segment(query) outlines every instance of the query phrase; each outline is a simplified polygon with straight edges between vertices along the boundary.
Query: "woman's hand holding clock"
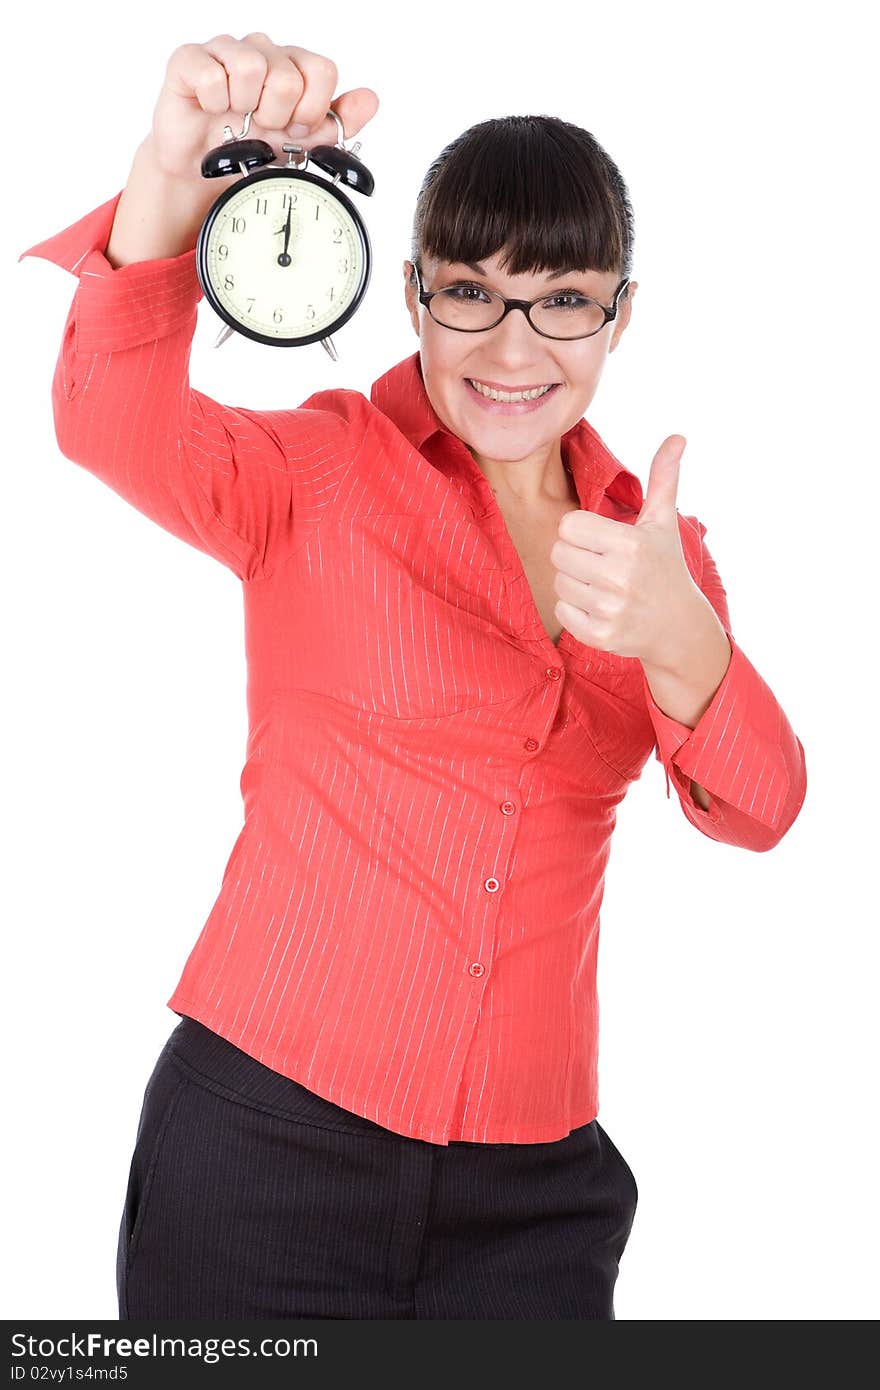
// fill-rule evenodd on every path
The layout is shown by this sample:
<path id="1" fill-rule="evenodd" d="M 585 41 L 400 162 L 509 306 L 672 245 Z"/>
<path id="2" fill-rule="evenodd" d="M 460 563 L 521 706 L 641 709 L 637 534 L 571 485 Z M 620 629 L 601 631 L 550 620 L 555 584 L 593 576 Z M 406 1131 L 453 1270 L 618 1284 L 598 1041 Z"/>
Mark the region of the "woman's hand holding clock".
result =
<path id="1" fill-rule="evenodd" d="M 358 133 L 375 114 L 380 103 L 377 94 L 367 87 L 354 88 L 334 99 L 338 70 L 329 58 L 294 45 L 276 45 L 265 33 L 255 32 L 239 40 L 225 33 L 203 44 L 183 44 L 172 53 L 153 114 L 151 130 L 137 150 L 119 203 L 105 254 L 114 268 L 141 260 L 177 256 L 194 247 L 202 221 L 219 191 L 232 177 L 206 181 L 201 172 L 202 156 L 220 143 L 224 122 L 234 125 L 233 117 L 252 113 L 248 133 L 250 138 L 263 139 L 279 152 L 285 143 L 301 144 L 306 150 L 323 143 L 335 144 L 339 133 L 335 119 L 327 114 L 332 105 L 342 122 L 346 139 Z"/>
<path id="2" fill-rule="evenodd" d="M 203 44 L 183 44 L 172 53 L 154 112 L 149 142 L 158 169 L 176 179 L 191 179 L 202 194 L 201 160 L 206 151 L 219 143 L 223 115 L 252 113 L 247 138 L 262 139 L 280 151 L 282 144 L 294 141 L 307 149 L 321 143 L 335 143 L 338 137 L 336 123 L 327 114 L 332 104 L 343 123 L 346 140 L 358 132 L 377 112 L 379 100 L 375 92 L 362 86 L 333 99 L 338 76 L 333 60 L 295 45 L 276 45 L 265 33 L 254 32 L 239 40 L 225 33 Z"/>

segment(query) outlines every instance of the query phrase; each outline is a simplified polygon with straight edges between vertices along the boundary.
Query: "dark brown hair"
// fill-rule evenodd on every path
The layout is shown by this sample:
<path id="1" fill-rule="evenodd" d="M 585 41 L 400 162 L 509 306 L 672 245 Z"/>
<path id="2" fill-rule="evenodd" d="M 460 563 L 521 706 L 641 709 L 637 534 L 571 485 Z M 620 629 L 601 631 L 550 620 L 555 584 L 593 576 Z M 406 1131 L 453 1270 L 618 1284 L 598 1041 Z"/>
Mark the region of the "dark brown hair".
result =
<path id="1" fill-rule="evenodd" d="M 416 202 L 410 259 L 415 262 L 426 254 L 451 262 L 476 261 L 507 248 L 501 265 L 512 275 L 549 270 L 615 271 L 621 277 L 631 274 L 634 221 L 628 190 L 617 166 L 588 130 L 549 115 L 518 115 L 490 119 L 469 128 L 446 146 L 427 171 Z"/>

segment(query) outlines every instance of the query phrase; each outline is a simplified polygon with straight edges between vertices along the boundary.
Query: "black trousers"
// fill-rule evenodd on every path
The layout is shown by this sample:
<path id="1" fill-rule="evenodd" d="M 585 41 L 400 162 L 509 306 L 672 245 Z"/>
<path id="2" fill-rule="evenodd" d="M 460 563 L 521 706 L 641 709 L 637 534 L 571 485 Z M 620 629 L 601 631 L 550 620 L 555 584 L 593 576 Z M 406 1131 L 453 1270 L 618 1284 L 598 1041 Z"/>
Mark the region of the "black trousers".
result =
<path id="1" fill-rule="evenodd" d="M 146 1086 L 119 1231 L 117 1282 L 120 1319 L 204 1318 L 495 1319 L 615 1319 L 612 1294 L 633 1221 L 639 1193 L 631 1169 L 596 1119 L 555 1142 L 529 1144 L 432 1143 L 397 1134 L 337 1106 L 255 1060 L 193 1019 L 182 1017 L 162 1050 Z"/>

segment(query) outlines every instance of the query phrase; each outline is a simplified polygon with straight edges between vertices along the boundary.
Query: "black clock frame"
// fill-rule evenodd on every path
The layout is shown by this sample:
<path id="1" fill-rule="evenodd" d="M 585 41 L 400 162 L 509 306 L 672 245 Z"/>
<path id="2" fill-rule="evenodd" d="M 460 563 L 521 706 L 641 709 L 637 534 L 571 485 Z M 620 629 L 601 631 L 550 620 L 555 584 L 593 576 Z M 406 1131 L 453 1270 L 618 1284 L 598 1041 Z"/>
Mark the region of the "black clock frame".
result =
<path id="1" fill-rule="evenodd" d="M 328 337 L 342 327 L 354 314 L 362 302 L 371 279 L 372 263 L 372 250 L 365 223 L 350 199 L 334 184 L 305 170 L 285 168 L 262 168 L 245 178 L 240 179 L 225 189 L 211 207 L 200 229 L 196 247 L 196 267 L 199 281 L 206 299 L 217 314 L 238 333 L 262 344 L 280 347 L 295 347 L 308 345 Z M 326 194 L 339 201 L 350 215 L 361 238 L 363 257 L 362 275 L 351 303 L 340 316 L 313 334 L 295 338 L 281 339 L 260 333 L 244 325 L 229 312 L 217 296 L 211 283 L 207 265 L 207 249 L 210 235 L 218 214 L 229 201 L 240 193 L 244 185 L 254 185 L 279 178 L 316 184 Z"/>

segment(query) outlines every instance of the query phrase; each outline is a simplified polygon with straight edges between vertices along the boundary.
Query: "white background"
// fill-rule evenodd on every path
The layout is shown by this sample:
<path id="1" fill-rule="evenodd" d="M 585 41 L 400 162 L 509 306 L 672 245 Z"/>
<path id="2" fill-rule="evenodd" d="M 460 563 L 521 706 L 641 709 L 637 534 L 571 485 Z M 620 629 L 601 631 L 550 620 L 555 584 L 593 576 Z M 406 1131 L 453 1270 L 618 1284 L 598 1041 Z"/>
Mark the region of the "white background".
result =
<path id="1" fill-rule="evenodd" d="M 600 1120 L 634 1168 L 641 1199 L 615 1293 L 618 1319 L 873 1319 L 877 1317 L 876 809 L 877 304 L 876 114 L 866 4 L 557 4 L 505 14 L 481 0 L 435 6 L 334 4 L 155 3 L 133 15 L 85 0 L 37 29 L 21 6 L 6 30 L 3 431 L 4 757 L 3 838 L 6 1318 L 116 1318 L 115 1243 L 144 1085 L 176 1017 L 165 1004 L 213 901 L 242 816 L 238 779 L 247 738 L 241 587 L 230 571 L 155 526 L 56 448 L 48 393 L 74 277 L 21 251 L 74 221 L 122 188 L 176 46 L 256 29 L 333 57 L 341 91 L 371 85 L 382 105 L 360 138 L 377 192 L 362 204 L 376 252 L 373 279 L 362 309 L 337 336 L 338 364 L 320 346 L 282 351 L 235 338 L 213 351 L 219 323 L 203 300 L 190 366 L 193 386 L 232 405 L 295 407 L 317 390 L 340 385 L 361 389 L 419 346 L 404 307 L 402 273 L 416 194 L 431 159 L 464 128 L 493 115 L 551 113 L 590 129 L 620 166 L 635 205 L 637 294 L 629 327 L 587 414 L 612 451 L 643 480 L 664 437 L 685 434 L 678 510 L 700 517 L 729 596 L 732 631 L 785 710 L 807 753 L 808 799 L 790 832 L 766 855 L 718 844 L 689 825 L 653 756 L 620 809 L 602 914 Z"/>

